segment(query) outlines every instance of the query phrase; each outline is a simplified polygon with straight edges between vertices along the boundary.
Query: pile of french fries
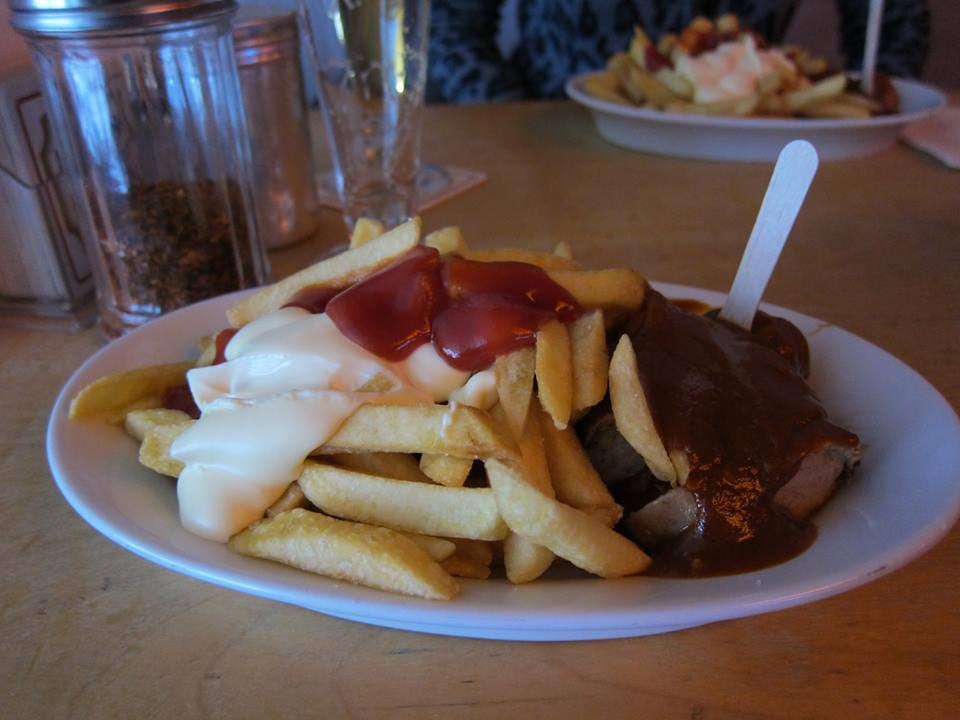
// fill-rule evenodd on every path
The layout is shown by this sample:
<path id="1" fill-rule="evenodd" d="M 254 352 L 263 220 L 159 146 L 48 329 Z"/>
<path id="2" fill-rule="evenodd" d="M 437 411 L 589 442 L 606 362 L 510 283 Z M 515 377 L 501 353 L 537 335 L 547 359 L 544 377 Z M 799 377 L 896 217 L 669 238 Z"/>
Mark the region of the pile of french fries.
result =
<path id="1" fill-rule="evenodd" d="M 891 110 L 875 100 L 851 89 L 846 73 L 840 72 L 827 75 L 827 62 L 822 58 L 812 57 L 802 48 L 788 47 L 780 49 L 793 66 L 780 66 L 757 79 L 755 91 L 745 96 L 706 102 L 695 102 L 695 87 L 688 78 L 674 70 L 676 58 L 681 54 L 694 55 L 720 41 L 741 38 L 744 34 L 735 15 L 727 14 L 714 21 L 698 16 L 679 34 L 665 33 L 654 46 L 643 29 L 638 26 L 627 52 L 616 54 L 609 60 L 605 71 L 585 79 L 584 89 L 598 98 L 612 102 L 671 112 L 711 115 L 829 118 L 866 118 Z M 652 67 L 649 61 L 651 47 L 669 62 L 668 66 Z"/>
<path id="2" fill-rule="evenodd" d="M 458 403 L 403 405 L 364 404 L 305 462 L 300 476 L 258 521 L 229 540 L 231 550 L 365 586 L 431 599 L 450 599 L 458 593 L 457 577 L 485 579 L 501 561 L 508 581 L 522 584 L 537 579 L 559 558 L 597 576 L 615 578 L 642 572 L 651 561 L 639 547 L 613 529 L 623 514 L 589 460 L 571 423 L 607 396 L 609 367 L 606 331 L 642 305 L 646 284 L 642 276 L 630 269 L 580 270 L 563 244 L 552 253 L 517 249 L 477 250 L 469 248 L 458 228 L 448 227 L 426 236 L 421 242 L 439 251 L 481 261 L 514 260 L 539 265 L 588 310 L 570 325 L 554 321 L 540 328 L 534 344 L 498 357 L 492 369 L 495 390 L 475 406 Z M 162 407 L 165 392 L 185 382 L 185 373 L 193 366 L 209 364 L 213 357 L 211 338 L 204 338 L 198 361 L 127 370 L 103 377 L 84 388 L 71 403 L 71 419 L 97 418 L 120 423 L 139 444 L 139 462 L 160 474 L 177 477 L 183 466 L 169 454 L 172 442 L 194 422 L 187 414 Z M 238 327 L 281 307 L 304 288 L 344 288 L 395 261 L 421 241 L 419 219 L 385 232 L 377 222 L 360 221 L 352 235 L 350 248 L 245 298 L 227 311 L 231 325 Z"/>

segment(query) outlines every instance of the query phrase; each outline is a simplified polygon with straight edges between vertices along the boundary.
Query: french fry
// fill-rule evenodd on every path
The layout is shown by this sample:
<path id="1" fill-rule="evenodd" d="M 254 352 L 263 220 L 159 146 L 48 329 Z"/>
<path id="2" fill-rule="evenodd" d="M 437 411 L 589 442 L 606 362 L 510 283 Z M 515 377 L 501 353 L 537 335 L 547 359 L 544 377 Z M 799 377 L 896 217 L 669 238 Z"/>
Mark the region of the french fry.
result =
<path id="1" fill-rule="evenodd" d="M 620 82 L 622 92 L 631 100 L 637 104 L 647 104 L 652 102 L 650 97 L 647 94 L 648 87 L 647 82 L 648 74 L 631 61 L 628 62 L 618 67 L 617 76 Z"/>
<path id="2" fill-rule="evenodd" d="M 383 393 L 388 392 L 395 387 L 395 381 L 383 373 L 378 372 L 371 378 L 364 383 L 358 390 L 358 392 L 379 393 Z"/>
<path id="3" fill-rule="evenodd" d="M 587 77 L 584 81 L 584 90 L 595 97 L 610 102 L 623 105 L 631 105 L 631 102 L 624 96 L 620 90 L 620 83 L 616 76 L 610 72 L 603 72 Z"/>
<path id="4" fill-rule="evenodd" d="M 558 428 L 566 427 L 571 417 L 573 393 L 573 374 L 570 347 L 570 338 L 566 326 L 558 321 L 552 321 L 539 328 L 536 339 L 535 372 L 537 384 L 537 392 L 540 402 L 550 415 Z"/>
<path id="5" fill-rule="evenodd" d="M 556 555 L 551 549 L 531 538 L 512 532 L 505 539 L 503 544 L 505 573 L 509 581 L 513 584 L 522 584 L 534 581 L 550 568 L 555 559 Z"/>
<path id="6" fill-rule="evenodd" d="M 788 116 L 789 112 L 782 94 L 769 94 L 761 96 L 757 106 L 757 112 L 763 115 L 774 116 Z"/>
<path id="7" fill-rule="evenodd" d="M 677 476 L 663 443 L 656 430 L 638 373 L 635 350 L 628 336 L 622 335 L 611 358 L 609 382 L 611 403 L 618 431 L 643 458 L 651 472 L 662 481 L 677 484 Z"/>
<path id="8" fill-rule="evenodd" d="M 465 240 L 459 227 L 453 226 L 448 226 L 428 234 L 423 242 L 424 245 L 435 248 L 443 256 L 454 254 L 460 254 L 468 248 Z"/>
<path id="9" fill-rule="evenodd" d="M 846 102 L 842 97 L 835 100 L 829 100 L 806 106 L 799 111 L 804 117 L 827 119 L 863 119 L 871 117 L 871 110 L 863 105 Z"/>
<path id="10" fill-rule="evenodd" d="M 465 259 L 484 262 L 521 262 L 537 266 L 545 270 L 572 270 L 576 268 L 576 264 L 572 260 L 553 253 L 536 251 L 517 248 L 498 248 L 492 249 L 464 250 L 461 254 Z"/>
<path id="11" fill-rule="evenodd" d="M 620 93 L 634 104 L 643 104 L 645 98 L 639 86 L 634 80 L 635 75 L 643 72 L 627 53 L 616 53 L 608 60 L 606 68 L 606 75 L 613 78 L 617 83 Z"/>
<path id="12" fill-rule="evenodd" d="M 448 404 L 458 403 L 470 406 L 483 411 L 488 411 L 496 405 L 499 401 L 496 382 L 496 374 L 492 367 L 472 374 L 464 385 L 450 393 Z"/>
<path id="13" fill-rule="evenodd" d="M 489 567 L 462 557 L 454 555 L 443 560 L 439 563 L 443 569 L 453 576 L 485 580 L 490 576 L 491 572 Z"/>
<path id="14" fill-rule="evenodd" d="M 138 458 L 141 464 L 157 473 L 175 478 L 179 476 L 183 469 L 183 463 L 170 456 L 170 449 L 173 443 L 194 421 L 190 420 L 174 425 L 159 425 L 149 428 L 146 432 L 140 447 Z"/>
<path id="15" fill-rule="evenodd" d="M 361 217 L 356 222 L 350 238 L 349 247 L 354 248 L 360 247 L 383 234 L 385 229 L 382 223 L 371 218 Z"/>
<path id="16" fill-rule="evenodd" d="M 716 31 L 721 34 L 737 34 L 740 30 L 740 26 L 738 17 L 732 13 L 726 13 L 716 18 Z"/>
<path id="17" fill-rule="evenodd" d="M 541 410 L 538 402 L 534 401 L 518 441 L 521 457 L 521 469 L 524 479 L 546 496 L 553 497 L 555 492 L 552 484 L 539 421 Z M 512 533 L 505 540 L 503 545 L 504 557 L 504 565 L 507 577 L 512 583 L 519 584 L 533 581 L 545 572 L 553 562 L 554 553 L 547 548 L 525 537 Z"/>
<path id="18" fill-rule="evenodd" d="M 670 58 L 673 54 L 678 45 L 678 36 L 674 33 L 665 33 L 657 40 L 657 50 L 665 57 Z"/>
<path id="19" fill-rule="evenodd" d="M 609 578 L 626 576 L 642 572 L 649 564 L 650 558 L 628 539 L 612 530 L 595 518 L 546 496 L 524 480 L 516 464 L 493 459 L 485 462 L 489 480 L 504 520 L 513 532 L 548 548 L 558 556 L 591 573 Z"/>
<path id="20" fill-rule="evenodd" d="M 589 408 L 600 402 L 606 394 L 609 363 L 604 322 L 602 311 L 593 311 L 583 315 L 569 325 L 572 365 L 572 408 L 574 412 Z"/>
<path id="21" fill-rule="evenodd" d="M 298 481 L 308 499 L 320 509 L 331 515 L 414 533 L 452 538 L 495 540 L 503 539 L 508 531 L 499 513 L 491 491 L 487 488 L 450 488 L 434 484 L 414 483 L 375 476 L 308 461 Z"/>
<path id="22" fill-rule="evenodd" d="M 694 94 L 694 88 L 690 81 L 685 77 L 670 69 L 665 67 L 657 70 L 653 75 L 654 79 L 672 93 L 675 97 L 686 100 L 692 99 Z"/>
<path id="23" fill-rule="evenodd" d="M 141 442 L 150 429 L 158 426 L 177 425 L 191 421 L 191 417 L 182 411 L 164 408 L 154 408 L 150 409 L 134 410 L 127 413 L 124 419 L 124 428 L 130 436 Z"/>
<path id="24" fill-rule="evenodd" d="M 228 309 L 227 317 L 232 326 L 239 327 L 267 313 L 280 308 L 302 290 L 315 287 L 337 289 L 343 288 L 386 266 L 414 247 L 419 241 L 421 224 L 419 218 L 415 218 L 360 246 L 332 256 L 298 272 L 272 285 L 267 286 Z"/>
<path id="25" fill-rule="evenodd" d="M 154 408 L 160 406 L 165 392 L 169 389 L 185 383 L 186 372 L 194 366 L 193 361 L 149 366 L 112 373 L 97 379 L 85 386 L 70 402 L 69 419 L 78 419 L 98 416 L 107 421 L 115 423 L 122 421 L 127 413 L 133 409 Z"/>
<path id="26" fill-rule="evenodd" d="M 746 96 L 698 103 L 690 103 L 684 106 L 685 111 L 698 114 L 711 115 L 746 116 L 752 114 L 757 108 L 760 102 L 760 95 L 755 93 Z"/>
<path id="27" fill-rule="evenodd" d="M 273 517 L 287 511 L 299 508 L 308 508 L 310 504 L 299 485 L 296 481 L 290 484 L 281 497 L 274 502 L 265 512 L 265 517 Z"/>
<path id="28" fill-rule="evenodd" d="M 487 579 L 490 575 L 490 567 L 493 557 L 491 543 L 482 541 L 462 539 L 453 539 L 453 543 L 456 549 L 454 554 L 441 564 L 451 575 L 479 579 Z"/>
<path id="29" fill-rule="evenodd" d="M 510 437 L 486 412 L 461 404 L 448 405 L 363 405 L 346 420 L 334 436 L 317 451 L 322 454 L 332 454 L 356 452 L 394 452 L 444 454 L 462 458 L 515 457 L 516 450 Z"/>
<path id="30" fill-rule="evenodd" d="M 674 449 L 667 452 L 671 463 L 676 473 L 678 485 L 685 485 L 690 472 L 690 462 L 689 457 L 685 451 L 678 449 Z"/>
<path id="31" fill-rule="evenodd" d="M 647 50 L 652 44 L 650 38 L 641 26 L 634 26 L 634 35 L 628 47 L 628 52 L 629 56 L 638 67 L 646 73 L 649 69 L 647 66 Z"/>
<path id="32" fill-rule="evenodd" d="M 589 309 L 603 309 L 606 315 L 614 316 L 617 311 L 635 311 L 642 305 L 647 285 L 642 275 L 634 270 L 623 268 L 600 270 L 563 270 L 547 271 L 550 277 L 575 297 L 581 305 Z"/>
<path id="33" fill-rule="evenodd" d="M 457 538 L 451 541 L 455 547 L 455 554 L 469 561 L 485 566 L 489 566 L 493 560 L 492 542 Z"/>
<path id="34" fill-rule="evenodd" d="M 534 401 L 518 441 L 518 446 L 520 453 L 520 460 L 525 478 L 541 492 L 551 497 L 555 496 L 545 446 L 544 436 L 541 429 L 540 416 L 543 415 L 550 419 L 549 413 L 542 409 L 539 402 Z"/>
<path id="35" fill-rule="evenodd" d="M 846 88 L 847 78 L 844 73 L 839 73 L 812 84 L 807 87 L 789 92 L 784 95 L 785 104 L 788 110 L 793 113 L 798 113 L 805 108 L 840 96 Z"/>
<path id="36" fill-rule="evenodd" d="M 497 357 L 494 366 L 499 403 L 505 414 L 508 425 L 515 437 L 521 434 L 525 423 L 533 393 L 536 354 L 534 348 L 521 348 Z"/>
<path id="37" fill-rule="evenodd" d="M 453 556 L 457 552 L 458 547 L 452 540 L 438 537 L 413 533 L 401 532 L 401 534 L 410 539 L 423 549 L 437 562 L 441 562 Z"/>
<path id="38" fill-rule="evenodd" d="M 704 49 L 706 40 L 714 34 L 715 30 L 714 22 L 704 16 L 696 16 L 680 33 L 678 44 L 688 53 L 695 54 Z"/>
<path id="39" fill-rule="evenodd" d="M 455 457 L 439 454 L 422 454 L 418 465 L 421 472 L 434 482 L 449 487 L 462 487 L 471 471 L 474 459 Z"/>
<path id="40" fill-rule="evenodd" d="M 201 339 L 199 346 L 201 353 L 195 364 L 196 367 L 205 367 L 212 364 L 216 357 L 216 333 Z"/>
<path id="41" fill-rule="evenodd" d="M 653 76 L 639 70 L 635 75 L 631 75 L 631 80 L 636 83 L 645 98 L 654 106 L 662 108 L 686 98 L 675 93 L 657 77 Z"/>
<path id="42" fill-rule="evenodd" d="M 230 549 L 241 554 L 276 561 L 312 572 L 366 586 L 429 599 L 451 599 L 458 593 L 458 584 L 419 546 L 407 537 L 388 529 L 335 519 L 301 509 L 294 509 L 272 518 L 260 521 L 233 537 L 229 542 Z"/>
<path id="43" fill-rule="evenodd" d="M 345 453 L 330 455 L 326 459 L 332 463 L 348 469 L 401 480 L 419 482 L 432 482 L 421 470 L 415 458 L 411 455 L 406 453 L 371 452 L 369 453 Z"/>
<path id="44" fill-rule="evenodd" d="M 812 77 L 820 76 L 827 72 L 829 66 L 826 58 L 820 57 L 811 57 L 805 54 L 804 56 L 798 59 L 798 64 L 803 74 Z"/>
<path id="45" fill-rule="evenodd" d="M 780 89 L 783 83 L 784 77 L 776 70 L 771 70 L 758 78 L 756 87 L 756 91 L 761 97 L 777 93 Z"/>
<path id="46" fill-rule="evenodd" d="M 879 113 L 882 109 L 881 104 L 869 97 L 851 92 L 844 92 L 836 101 L 863 108 L 872 114 Z"/>
<path id="47" fill-rule="evenodd" d="M 615 501 L 589 459 L 573 429 L 557 430 L 549 416 L 541 410 L 539 417 L 544 449 L 550 477 L 557 499 L 566 504 L 594 515 L 602 520 L 609 527 L 613 527 L 620 519 L 623 510 Z"/>

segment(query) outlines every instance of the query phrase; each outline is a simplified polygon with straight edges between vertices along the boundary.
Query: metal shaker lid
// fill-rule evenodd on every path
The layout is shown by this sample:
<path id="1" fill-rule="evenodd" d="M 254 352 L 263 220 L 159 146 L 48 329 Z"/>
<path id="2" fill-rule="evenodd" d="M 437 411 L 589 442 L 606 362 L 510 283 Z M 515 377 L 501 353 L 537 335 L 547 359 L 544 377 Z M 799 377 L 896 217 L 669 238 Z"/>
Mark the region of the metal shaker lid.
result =
<path id="1" fill-rule="evenodd" d="M 281 3 L 272 5 L 260 4 L 245 4 L 240 6 L 233 23 L 233 38 L 238 65 L 246 65 L 275 60 L 290 53 L 297 54 L 298 30 L 297 12 L 294 6 Z M 282 52 L 284 48 L 288 49 L 287 53 Z"/>
<path id="2" fill-rule="evenodd" d="M 236 7 L 236 0 L 9 0 L 11 25 L 21 34 L 44 36 L 67 36 L 101 32 L 145 32 L 176 24 L 198 21 L 233 12 Z"/>

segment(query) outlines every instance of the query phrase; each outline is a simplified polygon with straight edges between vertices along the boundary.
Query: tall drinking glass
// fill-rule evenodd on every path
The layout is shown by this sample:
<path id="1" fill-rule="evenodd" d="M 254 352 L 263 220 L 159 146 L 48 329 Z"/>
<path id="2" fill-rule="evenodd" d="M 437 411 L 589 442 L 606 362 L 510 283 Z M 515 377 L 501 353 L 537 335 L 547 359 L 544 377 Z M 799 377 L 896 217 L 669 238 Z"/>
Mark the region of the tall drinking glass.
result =
<path id="1" fill-rule="evenodd" d="M 390 228 L 415 214 L 419 165 L 421 116 L 426 76 L 429 0 L 300 0 L 303 27 L 315 60 L 322 114 L 329 144 L 337 188 L 348 228 L 360 217 L 374 218 Z"/>

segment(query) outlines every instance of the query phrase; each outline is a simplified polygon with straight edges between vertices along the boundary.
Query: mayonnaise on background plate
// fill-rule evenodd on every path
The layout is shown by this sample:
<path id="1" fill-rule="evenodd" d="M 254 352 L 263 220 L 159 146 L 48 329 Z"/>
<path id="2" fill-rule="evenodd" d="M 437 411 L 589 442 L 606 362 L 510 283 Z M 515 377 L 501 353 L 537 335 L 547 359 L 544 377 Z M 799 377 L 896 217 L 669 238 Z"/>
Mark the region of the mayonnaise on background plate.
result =
<path id="1" fill-rule="evenodd" d="M 754 37 L 748 34 L 736 41 L 722 43 L 713 50 L 694 56 L 679 52 L 674 59 L 674 71 L 689 80 L 694 88 L 694 101 L 700 103 L 745 97 L 756 92 L 758 80 L 769 72 L 780 69 L 795 73 L 793 62 L 777 49 L 758 50 Z"/>

